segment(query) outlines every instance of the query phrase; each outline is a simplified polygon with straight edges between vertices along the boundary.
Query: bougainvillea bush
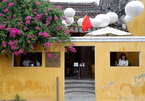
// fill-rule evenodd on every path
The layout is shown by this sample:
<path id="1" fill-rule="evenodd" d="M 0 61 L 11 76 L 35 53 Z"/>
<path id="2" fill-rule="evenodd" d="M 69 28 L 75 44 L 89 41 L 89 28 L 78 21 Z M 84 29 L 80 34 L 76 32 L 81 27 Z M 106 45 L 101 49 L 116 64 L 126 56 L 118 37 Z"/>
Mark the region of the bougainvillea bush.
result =
<path id="1" fill-rule="evenodd" d="M 66 19 L 65 18 L 60 6 L 54 6 L 47 0 L 0 0 L 0 53 L 6 55 L 14 53 L 16 55 L 23 53 L 25 51 L 29 51 L 35 49 L 34 44 L 42 44 L 42 47 L 43 45 L 45 51 L 47 52 L 47 48 L 51 47 L 51 42 L 55 45 L 62 44 L 60 43 L 68 41 L 71 45 L 71 41 L 69 32 L 69 28 L 62 24 L 62 20 Z M 73 48 L 74 47 L 70 45 L 70 50 L 74 52 L 77 51 Z"/>

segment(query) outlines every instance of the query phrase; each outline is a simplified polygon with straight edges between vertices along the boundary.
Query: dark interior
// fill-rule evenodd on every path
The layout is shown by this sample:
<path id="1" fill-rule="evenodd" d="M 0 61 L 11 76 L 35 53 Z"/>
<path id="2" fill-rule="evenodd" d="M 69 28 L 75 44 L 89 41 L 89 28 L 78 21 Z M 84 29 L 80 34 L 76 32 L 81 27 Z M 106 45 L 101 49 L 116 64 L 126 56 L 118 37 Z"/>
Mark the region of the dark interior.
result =
<path id="1" fill-rule="evenodd" d="M 35 60 L 38 60 L 36 61 L 40 62 L 40 66 L 42 66 L 42 52 L 26 52 L 23 54 L 19 54 L 21 55 L 14 56 L 14 66 L 16 67 L 20 67 L 18 66 L 23 67 L 24 67 L 22 64 L 22 63 L 25 59 L 27 57 L 29 61 L 30 59 L 31 63 L 30 64 Z M 33 66 L 34 68 L 35 66 L 36 65 Z M 30 66 L 30 67 L 31 67 L 31 66 Z"/>
<path id="2" fill-rule="evenodd" d="M 65 54 L 65 76 L 66 78 L 70 78 L 83 79 L 94 78 L 94 74 L 95 76 L 94 71 L 94 47 L 76 47 L 74 48 L 78 51 L 74 53 L 69 51 L 68 47 L 67 50 L 67 52 Z M 75 66 L 74 64 L 75 63 L 79 66 Z"/>
<path id="3" fill-rule="evenodd" d="M 128 64 L 129 62 L 128 66 L 139 66 L 140 64 L 140 55 L 139 57 L 140 52 L 110 52 L 110 66 L 118 66 L 119 62 L 119 61 L 121 54 L 125 54 L 127 56 Z"/>

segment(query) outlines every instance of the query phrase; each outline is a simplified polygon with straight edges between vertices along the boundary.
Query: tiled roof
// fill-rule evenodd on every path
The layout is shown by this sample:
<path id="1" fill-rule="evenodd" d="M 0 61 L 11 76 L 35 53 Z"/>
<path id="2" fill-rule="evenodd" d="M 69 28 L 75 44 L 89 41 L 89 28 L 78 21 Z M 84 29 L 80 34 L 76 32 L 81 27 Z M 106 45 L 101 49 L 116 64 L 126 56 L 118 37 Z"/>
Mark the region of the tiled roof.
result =
<path id="1" fill-rule="evenodd" d="M 76 13 L 76 16 L 80 17 L 84 17 L 85 15 L 86 14 L 91 17 L 95 17 L 99 12 L 99 5 L 98 7 L 97 3 L 93 2 L 94 3 L 76 3 L 62 2 L 50 2 L 54 5 L 60 5 L 62 8 L 62 10 L 66 10 L 65 9 L 70 7 L 74 9 L 75 9 Z"/>

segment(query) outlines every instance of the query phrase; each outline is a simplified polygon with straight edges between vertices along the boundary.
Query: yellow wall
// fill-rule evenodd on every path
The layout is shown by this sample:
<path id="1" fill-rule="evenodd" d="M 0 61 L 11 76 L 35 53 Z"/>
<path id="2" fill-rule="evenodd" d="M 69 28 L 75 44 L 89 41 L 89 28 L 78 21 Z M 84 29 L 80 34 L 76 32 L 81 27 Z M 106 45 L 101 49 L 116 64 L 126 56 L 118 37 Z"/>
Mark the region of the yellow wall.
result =
<path id="1" fill-rule="evenodd" d="M 74 43 L 78 46 L 95 46 L 95 69 L 96 91 L 96 97 L 97 101 L 136 101 L 144 101 L 145 97 L 145 50 L 145 43 L 141 42 L 130 42 L 122 43 L 124 42 L 106 43 L 97 42 L 95 43 Z M 40 68 L 12 68 L 11 63 L 12 60 L 11 57 L 7 58 L 6 57 L 1 55 L 0 58 L 0 100 L 4 100 L 3 99 L 7 100 L 12 99 L 14 98 L 16 94 L 19 94 L 20 96 L 28 101 L 56 101 L 56 77 L 59 77 L 59 101 L 64 101 L 64 53 L 65 52 L 61 51 L 61 67 L 57 68 L 55 68 L 45 67 L 45 53 L 43 53 L 43 60 L 42 67 Z M 140 51 L 141 53 L 141 67 L 110 67 L 110 51 Z M 60 51 L 59 47 L 54 51 Z M 37 51 L 41 51 L 41 48 L 38 48 Z"/>
<path id="2" fill-rule="evenodd" d="M 140 16 L 136 17 L 135 18 L 132 22 L 128 23 L 128 27 L 127 25 L 129 32 L 133 34 L 133 36 L 145 36 L 145 9 L 144 11 Z M 142 1 L 144 4 L 145 6 L 145 0 L 139 0 Z"/>
<path id="3" fill-rule="evenodd" d="M 145 62 L 145 56 L 144 47 L 145 43 L 98 43 L 96 46 L 96 52 L 99 53 L 99 56 L 96 56 L 96 87 L 97 97 L 98 101 L 144 101 L 145 97 L 145 75 L 145 65 L 144 60 Z M 141 53 L 141 67 L 110 67 L 110 60 L 109 62 L 110 56 L 110 51 L 140 51 Z"/>
<path id="4" fill-rule="evenodd" d="M 9 58 L 7 58 L 4 56 L 0 55 L 0 100 L 12 100 L 15 98 L 16 94 L 19 94 L 20 96 L 28 101 L 56 101 L 56 77 L 60 78 L 59 79 L 59 96 L 61 100 L 59 101 L 63 101 L 64 97 L 63 88 L 64 90 L 64 68 L 64 64 L 63 62 L 64 58 L 64 54 L 65 53 L 61 52 L 61 67 L 45 67 L 45 54 L 43 51 L 43 58 L 42 67 L 38 67 L 34 68 L 26 67 L 27 68 L 21 67 L 13 68 L 12 65 L 12 56 L 9 56 Z M 37 52 L 42 52 L 43 49 L 40 47 L 36 48 Z M 60 47 L 59 47 L 52 51 L 59 52 L 60 52 Z"/>

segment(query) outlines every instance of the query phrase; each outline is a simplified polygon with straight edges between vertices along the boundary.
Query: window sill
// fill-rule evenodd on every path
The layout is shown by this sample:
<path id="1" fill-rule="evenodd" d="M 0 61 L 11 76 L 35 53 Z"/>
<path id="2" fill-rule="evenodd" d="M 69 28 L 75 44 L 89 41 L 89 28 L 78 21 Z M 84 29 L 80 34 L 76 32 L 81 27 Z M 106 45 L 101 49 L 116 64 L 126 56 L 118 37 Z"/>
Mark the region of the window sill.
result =
<path id="1" fill-rule="evenodd" d="M 141 68 L 141 66 L 109 66 L 112 68 Z"/>
<path id="2" fill-rule="evenodd" d="M 39 66 L 27 67 L 15 66 L 11 68 L 42 68 L 42 66 Z"/>

